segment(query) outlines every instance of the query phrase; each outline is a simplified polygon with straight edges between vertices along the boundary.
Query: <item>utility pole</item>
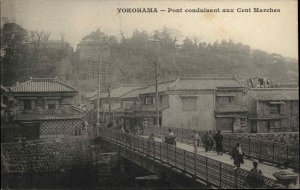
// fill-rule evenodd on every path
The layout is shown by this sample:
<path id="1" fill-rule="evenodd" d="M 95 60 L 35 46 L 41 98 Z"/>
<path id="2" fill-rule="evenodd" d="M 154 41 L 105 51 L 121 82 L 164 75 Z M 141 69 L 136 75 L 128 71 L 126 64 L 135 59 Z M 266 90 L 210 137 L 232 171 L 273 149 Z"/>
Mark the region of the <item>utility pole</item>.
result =
<path id="1" fill-rule="evenodd" d="M 159 105 L 158 90 L 158 73 L 157 64 L 158 60 L 157 55 L 157 49 L 156 44 L 160 43 L 159 42 L 158 40 L 154 39 L 153 40 L 149 40 L 153 42 L 155 50 L 155 59 L 154 63 L 155 69 L 155 92 L 156 96 L 155 98 L 156 102 L 155 100 L 156 108 L 156 121 L 157 119 L 156 125 L 159 126 L 159 117 L 160 119 L 159 112 Z"/>
<path id="2" fill-rule="evenodd" d="M 155 65 L 155 82 L 156 98 L 156 111 L 157 117 L 157 121 L 156 123 L 158 127 L 159 125 L 159 107 L 158 92 L 158 77 L 157 64 L 157 60 L 156 58 L 154 63 Z"/>
<path id="3" fill-rule="evenodd" d="M 110 67 L 110 63 L 108 63 L 109 65 L 108 64 L 109 68 L 108 70 L 110 71 L 108 71 L 109 77 L 108 81 L 109 79 L 108 83 L 109 81 L 108 88 L 108 97 L 109 111 L 109 122 L 111 122 L 111 105 L 110 94 L 111 80 L 110 72 L 111 68 Z"/>
<path id="4" fill-rule="evenodd" d="M 98 88 L 97 103 L 97 119 L 96 126 L 99 127 L 100 127 L 100 91 L 101 93 L 100 86 L 101 88 L 100 83 L 100 71 L 101 59 L 99 59 L 98 70 Z"/>

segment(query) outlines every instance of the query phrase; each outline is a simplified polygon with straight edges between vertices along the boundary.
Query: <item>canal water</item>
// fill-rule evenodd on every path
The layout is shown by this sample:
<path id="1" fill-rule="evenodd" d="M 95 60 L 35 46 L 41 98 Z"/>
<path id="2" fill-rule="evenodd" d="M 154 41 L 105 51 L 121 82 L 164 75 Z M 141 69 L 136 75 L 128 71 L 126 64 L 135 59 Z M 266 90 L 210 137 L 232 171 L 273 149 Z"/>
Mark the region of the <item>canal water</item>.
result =
<path id="1" fill-rule="evenodd" d="M 113 165 L 101 165 L 95 166 L 91 164 L 85 164 L 77 165 L 67 169 L 60 169 L 59 171 L 51 172 L 41 172 L 37 173 L 31 172 L 26 172 L 2 175 L 1 180 L 2 189 L 131 189 L 144 190 L 165 189 L 176 188 L 175 186 L 161 179 L 159 179 L 151 173 L 125 159 L 122 159 Z"/>

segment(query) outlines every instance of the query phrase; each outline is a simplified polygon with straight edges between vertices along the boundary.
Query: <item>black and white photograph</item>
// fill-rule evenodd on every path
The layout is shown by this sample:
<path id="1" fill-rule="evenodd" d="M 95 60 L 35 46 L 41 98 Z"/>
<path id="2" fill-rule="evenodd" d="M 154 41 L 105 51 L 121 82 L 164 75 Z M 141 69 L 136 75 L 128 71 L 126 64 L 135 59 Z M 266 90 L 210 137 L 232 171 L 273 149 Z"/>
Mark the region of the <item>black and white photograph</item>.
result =
<path id="1" fill-rule="evenodd" d="M 57 189 L 133 190 L 204 189 L 299 189 L 299 112 L 298 1 L 293 0 L 126 0 L 0 0 L 1 42 L 1 190 L 22 189 L 42 190 Z"/>

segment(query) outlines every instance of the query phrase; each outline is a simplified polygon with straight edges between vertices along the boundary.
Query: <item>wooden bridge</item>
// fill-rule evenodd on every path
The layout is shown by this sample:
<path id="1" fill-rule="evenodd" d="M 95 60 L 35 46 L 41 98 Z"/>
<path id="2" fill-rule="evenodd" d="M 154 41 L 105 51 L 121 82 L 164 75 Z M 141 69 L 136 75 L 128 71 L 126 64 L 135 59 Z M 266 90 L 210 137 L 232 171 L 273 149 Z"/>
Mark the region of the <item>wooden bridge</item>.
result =
<path id="1" fill-rule="evenodd" d="M 246 178 L 251 173 L 245 169 L 237 168 L 229 164 L 212 159 L 206 156 L 201 155 L 170 145 L 160 142 L 146 139 L 147 138 L 110 129 L 100 128 L 98 132 L 98 136 L 94 140 L 99 141 L 105 146 L 116 151 L 122 156 L 132 161 L 154 173 L 160 177 L 173 182 L 180 186 L 200 187 L 203 186 L 214 188 L 229 188 L 233 189 L 240 188 L 249 188 Z M 264 184 L 262 188 L 273 188 L 277 185 L 275 180 L 264 176 L 260 176 L 256 176 L 264 180 Z"/>

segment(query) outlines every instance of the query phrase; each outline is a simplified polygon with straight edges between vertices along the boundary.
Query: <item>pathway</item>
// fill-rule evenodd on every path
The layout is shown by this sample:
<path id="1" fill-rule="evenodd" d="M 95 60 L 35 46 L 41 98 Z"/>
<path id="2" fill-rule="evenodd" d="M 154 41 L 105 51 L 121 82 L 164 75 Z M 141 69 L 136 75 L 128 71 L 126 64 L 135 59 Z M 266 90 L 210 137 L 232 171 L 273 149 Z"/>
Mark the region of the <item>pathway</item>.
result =
<path id="1" fill-rule="evenodd" d="M 209 158 L 225 163 L 232 165 L 234 165 L 230 155 L 224 153 L 223 155 L 216 155 L 218 154 L 214 151 L 210 151 L 206 152 L 205 151 L 204 147 L 200 146 L 198 149 L 197 154 L 204 156 L 206 156 Z M 279 171 L 284 170 L 277 167 L 270 165 L 265 164 L 263 163 L 259 163 L 258 167 L 262 170 L 264 176 L 271 178 L 276 180 L 276 178 L 272 175 L 277 171 Z M 189 144 L 183 143 L 177 141 L 176 143 L 176 147 L 190 152 L 194 152 L 194 148 L 193 146 Z M 244 158 L 244 164 L 241 165 L 241 168 L 249 171 L 253 168 L 253 164 L 252 163 L 253 159 L 250 159 Z M 162 139 L 160 138 L 155 137 L 155 141 L 162 142 Z M 297 173 L 298 175 L 298 180 L 297 187 L 299 190 L 299 173 Z M 148 138 L 148 136 L 147 136 L 143 136 L 141 137 Z"/>

